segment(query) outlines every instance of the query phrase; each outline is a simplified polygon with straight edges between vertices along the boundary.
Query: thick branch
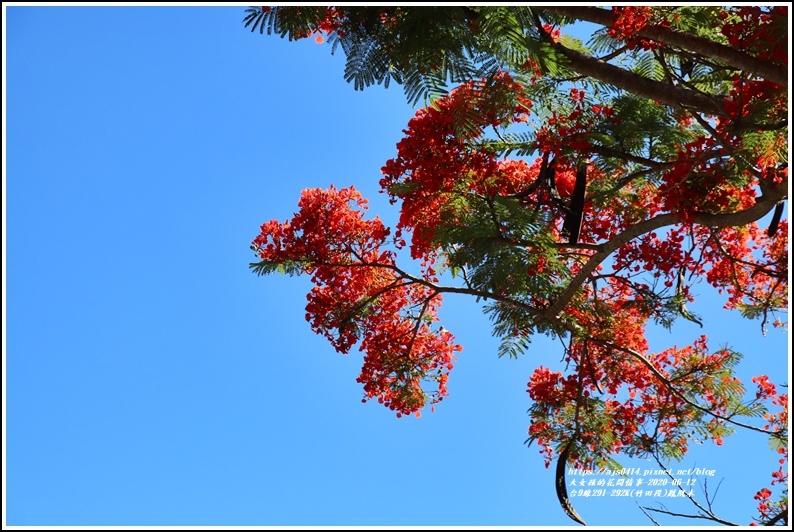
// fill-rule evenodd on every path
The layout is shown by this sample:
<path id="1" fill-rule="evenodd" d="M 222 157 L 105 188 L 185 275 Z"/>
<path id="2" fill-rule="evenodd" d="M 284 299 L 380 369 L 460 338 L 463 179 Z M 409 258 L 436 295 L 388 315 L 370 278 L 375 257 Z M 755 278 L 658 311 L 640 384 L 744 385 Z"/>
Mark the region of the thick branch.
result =
<path id="1" fill-rule="evenodd" d="M 788 524 L 787 519 L 787 509 L 784 509 L 771 519 L 761 524 L 765 526 L 771 526 L 775 525 L 778 521 L 782 519 L 784 523 L 784 525 Z"/>
<path id="2" fill-rule="evenodd" d="M 600 245 L 600 251 L 594 254 L 578 273 L 562 293 L 547 310 L 545 314 L 547 318 L 556 318 L 565 307 L 593 271 L 612 253 L 628 242 L 637 237 L 665 226 L 681 223 L 680 218 L 674 214 L 663 214 L 636 224 L 632 226 L 605 243 Z M 774 208 L 778 201 L 788 196 L 788 181 L 775 185 L 764 185 L 762 189 L 764 193 L 757 200 L 755 205 L 745 210 L 727 214 L 695 213 L 692 221 L 697 224 L 710 227 L 721 228 L 746 225 L 760 219 Z"/>
<path id="3" fill-rule="evenodd" d="M 704 56 L 724 63 L 736 69 L 750 73 L 778 84 L 785 88 L 788 88 L 788 76 L 786 70 L 729 46 L 672 28 L 654 25 L 647 26 L 638 32 L 638 35 L 658 42 L 669 44 L 683 48 Z M 541 7 L 542 10 L 611 27 L 616 20 L 610 10 L 578 5 L 580 6 L 555 6 Z"/>
<path id="4" fill-rule="evenodd" d="M 569 60 L 568 66 L 581 74 L 591 77 L 629 92 L 657 101 L 674 108 L 681 109 L 685 108 L 697 110 L 709 115 L 729 117 L 722 105 L 722 98 L 684 89 L 667 83 L 653 80 L 610 64 L 590 56 L 568 48 L 560 43 L 549 40 L 549 44 Z"/>

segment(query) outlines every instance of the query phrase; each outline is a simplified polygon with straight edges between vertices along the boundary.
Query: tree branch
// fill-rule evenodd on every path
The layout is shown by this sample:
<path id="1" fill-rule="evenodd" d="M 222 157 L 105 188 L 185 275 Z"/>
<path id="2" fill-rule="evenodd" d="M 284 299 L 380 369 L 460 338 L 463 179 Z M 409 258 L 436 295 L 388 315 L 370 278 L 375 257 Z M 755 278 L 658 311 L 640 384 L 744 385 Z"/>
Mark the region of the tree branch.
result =
<path id="1" fill-rule="evenodd" d="M 639 31 L 638 35 L 655 41 L 680 47 L 726 64 L 738 70 L 750 73 L 778 84 L 785 88 L 788 88 L 788 75 L 785 69 L 726 45 L 672 28 L 655 25 L 649 25 Z M 593 7 L 578 6 L 545 6 L 539 9 L 549 12 L 610 27 L 614 24 L 615 18 L 610 10 Z"/>
<path id="2" fill-rule="evenodd" d="M 713 520 L 722 524 L 730 526 L 738 526 L 738 524 L 721 519 L 716 516 L 711 509 L 712 503 L 709 499 L 707 488 L 705 492 L 706 502 L 710 508 L 708 510 L 701 505 L 678 483 L 679 490 L 699 509 L 707 515 L 703 516 L 686 516 L 692 518 L 703 518 Z M 653 456 L 659 466 L 664 470 L 668 477 L 675 481 L 676 479 L 666 466 L 665 466 L 654 452 Z"/>
<path id="3" fill-rule="evenodd" d="M 725 521 L 718 518 L 703 515 L 699 515 L 685 514 L 677 513 L 666 510 L 651 508 L 647 507 L 643 507 L 647 510 L 672 516 L 677 517 L 682 517 L 692 519 L 703 519 L 715 521 L 732 526 L 739 526 L 738 524 Z"/>
<path id="4" fill-rule="evenodd" d="M 784 509 L 775 516 L 766 522 L 762 523 L 765 526 L 771 526 L 775 525 L 781 518 L 784 522 L 784 526 L 788 524 L 787 515 L 787 509 Z"/>
<path id="5" fill-rule="evenodd" d="M 563 292 L 544 313 L 547 319 L 555 319 L 570 301 L 591 273 L 612 253 L 628 242 L 637 237 L 665 226 L 683 223 L 679 214 L 667 213 L 638 223 L 624 231 L 605 243 L 601 244 L 601 250 L 591 256 L 589 260 L 571 281 Z M 778 184 L 765 183 L 762 187 L 763 195 L 758 198 L 754 206 L 742 211 L 726 214 L 695 213 L 692 218 L 693 223 L 710 227 L 721 228 L 746 225 L 758 220 L 772 210 L 779 201 L 788 196 L 788 181 Z"/>
<path id="6" fill-rule="evenodd" d="M 706 114 L 724 117 L 729 117 L 723 106 L 723 98 L 687 90 L 667 83 L 653 80 L 605 62 L 593 57 L 568 48 L 559 42 L 557 42 L 539 26 L 539 31 L 547 43 L 555 50 L 568 59 L 568 66 L 580 74 L 591 77 L 629 92 L 660 102 L 677 109 L 689 108 L 698 110 Z"/>
<path id="7" fill-rule="evenodd" d="M 636 163 L 643 165 L 654 171 L 657 171 L 671 168 L 679 161 L 666 162 L 662 162 L 628 153 L 623 151 L 617 150 L 603 146 L 594 145 L 590 147 L 590 150 L 604 157 L 609 157 Z"/>
<path id="8" fill-rule="evenodd" d="M 661 524 L 654 519 L 653 518 L 646 510 L 645 507 L 641 506 L 635 499 L 635 502 L 648 519 L 652 521 L 656 526 L 661 526 Z"/>
<path id="9" fill-rule="evenodd" d="M 707 414 L 731 424 L 744 428 L 770 435 L 775 435 L 781 432 L 763 429 L 736 421 L 730 418 L 717 413 L 696 403 L 674 387 L 673 383 L 646 357 L 640 353 L 632 349 L 618 345 L 612 342 L 592 337 L 588 337 L 589 340 L 600 345 L 618 350 L 630 355 L 635 358 L 649 369 L 654 376 L 674 395 L 693 408 Z"/>

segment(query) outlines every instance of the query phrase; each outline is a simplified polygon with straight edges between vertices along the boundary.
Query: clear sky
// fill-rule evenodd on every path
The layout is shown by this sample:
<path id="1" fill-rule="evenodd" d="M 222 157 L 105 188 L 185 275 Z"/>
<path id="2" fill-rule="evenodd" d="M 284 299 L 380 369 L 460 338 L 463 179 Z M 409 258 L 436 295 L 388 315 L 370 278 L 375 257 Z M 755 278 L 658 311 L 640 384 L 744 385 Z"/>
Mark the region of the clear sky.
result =
<path id="1" fill-rule="evenodd" d="M 555 496 L 553 468 L 545 469 L 538 449 L 525 447 L 530 402 L 525 384 L 536 365 L 558 367 L 562 347 L 542 336 L 520 360 L 498 359 L 488 320 L 473 299 L 446 297 L 441 320 L 464 347 L 449 382 L 450 398 L 420 419 L 399 419 L 375 402 L 361 404 L 360 354 L 341 355 L 308 328 L 304 308 L 309 279 L 277 276 L 258 278 L 249 271 L 250 242 L 264 221 L 292 217 L 302 188 L 355 185 L 371 202 L 370 212 L 393 226 L 398 212 L 377 189 L 381 166 L 396 153 L 395 146 L 413 112 L 399 86 L 356 91 L 343 80 L 344 57 L 310 39 L 292 43 L 243 29 L 244 7 L 4 7 L 5 100 L 4 207 L 4 526 L 335 525 L 571 526 Z M 728 344 L 746 355 L 739 377 L 766 374 L 777 384 L 788 382 L 787 332 L 772 329 L 764 338 L 759 324 L 721 310 L 722 300 L 701 284 L 702 299 L 690 309 L 704 317 L 705 330 L 687 322 L 651 334 L 653 350 L 689 343 L 705 331 L 713 348 Z M 747 525 L 756 512 L 754 492 L 769 485 L 777 460 L 761 435 L 738 432 L 720 447 L 707 441 L 673 468 L 712 468 L 709 493 L 722 481 L 713 507 L 719 516 Z M 577 512 L 591 525 L 651 525 L 631 497 L 574 498 Z M 679 499 L 646 497 L 640 502 L 688 513 L 695 509 Z M 655 462 L 625 461 L 626 467 L 655 468 Z M 660 517 L 663 524 L 705 524 Z M 702 499 L 700 475 L 693 490 Z"/>

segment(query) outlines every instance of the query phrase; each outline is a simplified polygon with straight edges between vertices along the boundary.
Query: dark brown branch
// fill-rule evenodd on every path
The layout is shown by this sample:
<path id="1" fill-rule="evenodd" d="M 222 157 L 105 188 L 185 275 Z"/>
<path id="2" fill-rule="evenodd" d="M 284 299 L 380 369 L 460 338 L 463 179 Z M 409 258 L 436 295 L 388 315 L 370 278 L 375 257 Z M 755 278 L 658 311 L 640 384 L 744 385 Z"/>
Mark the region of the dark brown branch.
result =
<path id="1" fill-rule="evenodd" d="M 750 73 L 778 84 L 785 88 L 788 88 L 788 74 L 785 69 L 726 45 L 672 28 L 655 25 L 650 25 L 639 31 L 638 35 L 655 41 L 680 47 L 704 56 L 724 63 L 738 70 Z M 615 18 L 610 10 L 579 5 L 577 6 L 545 6 L 539 9 L 553 13 L 559 14 L 609 27 L 613 25 Z"/>
<path id="2" fill-rule="evenodd" d="M 580 164 L 577 170 L 575 185 L 571 198 L 570 211 L 565 217 L 563 227 L 563 232 L 568 234 L 569 238 L 569 244 L 575 245 L 578 241 L 582 223 L 584 203 L 585 203 L 587 171 L 585 164 Z"/>
<path id="3" fill-rule="evenodd" d="M 543 30 L 541 25 L 539 31 L 549 45 L 563 56 L 568 59 L 568 66 L 579 73 L 596 79 L 624 90 L 662 103 L 677 109 L 694 109 L 709 115 L 729 117 L 723 107 L 722 98 L 688 90 L 662 82 L 656 81 L 623 69 L 590 56 L 568 48 L 559 42 L 555 42 L 553 38 Z"/>
<path id="4" fill-rule="evenodd" d="M 601 61 L 566 47 L 559 43 L 552 43 L 553 47 L 564 55 L 569 61 L 569 66 L 580 73 L 589 76 L 627 91 L 662 103 L 677 109 L 690 108 L 711 115 L 729 117 L 722 105 L 722 98 L 715 97 L 683 89 L 666 83 L 653 80 Z"/>
<path id="5" fill-rule="evenodd" d="M 611 53 L 606 55 L 599 58 L 598 59 L 602 61 L 608 61 L 624 53 L 628 50 L 628 46 L 623 46 Z"/>
<path id="6" fill-rule="evenodd" d="M 776 131 L 784 128 L 788 126 L 788 121 L 784 121 L 773 123 L 745 123 L 738 120 L 730 127 L 731 131 L 745 131 L 749 130 L 760 131 Z"/>
<path id="7" fill-rule="evenodd" d="M 780 201 L 776 206 L 774 214 L 769 226 L 767 230 L 767 234 L 770 238 L 774 236 L 777 231 L 778 226 L 784 209 L 784 202 Z"/>
<path id="8" fill-rule="evenodd" d="M 574 417 L 574 432 L 565 446 L 558 459 L 555 475 L 555 486 L 558 499 L 565 513 L 573 520 L 581 524 L 586 526 L 586 522 L 578 514 L 571 503 L 568 497 L 565 474 L 569 453 L 580 432 L 579 413 L 582 400 L 583 385 L 583 372 L 584 368 L 580 360 L 578 386 Z"/>
<path id="9" fill-rule="evenodd" d="M 771 526 L 775 525 L 781 518 L 784 522 L 784 526 L 788 524 L 787 515 L 787 509 L 784 509 L 775 516 L 766 522 L 762 523 L 765 526 Z"/>

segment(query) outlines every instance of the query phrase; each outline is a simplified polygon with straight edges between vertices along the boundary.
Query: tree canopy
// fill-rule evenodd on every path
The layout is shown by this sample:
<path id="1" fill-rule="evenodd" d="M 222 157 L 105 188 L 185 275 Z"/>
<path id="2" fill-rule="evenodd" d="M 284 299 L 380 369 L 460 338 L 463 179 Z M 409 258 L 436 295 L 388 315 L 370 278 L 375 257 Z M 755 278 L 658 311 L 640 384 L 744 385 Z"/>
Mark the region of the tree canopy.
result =
<path id="1" fill-rule="evenodd" d="M 786 326 L 778 315 L 788 310 L 788 218 L 783 216 L 788 190 L 788 7 L 547 7 L 390 7 L 252 7 L 246 12 L 245 27 L 294 40 L 312 37 L 346 56 L 345 77 L 357 89 L 402 84 L 409 104 L 424 103 L 407 125 L 394 158 L 384 163 L 380 185 L 401 212 L 395 229 L 365 215 L 367 202 L 355 188 L 304 189 L 292 220 L 265 222 L 253 242 L 255 273 L 308 274 L 315 285 L 308 296 L 306 319 L 340 351 L 362 350 L 364 400 L 375 399 L 401 416 L 417 414 L 447 397 L 447 383 L 460 347 L 436 317 L 444 294 L 467 294 L 482 302 L 501 344 L 499 356 L 518 357 L 529 348 L 532 335 L 543 334 L 562 339 L 567 373 L 539 366 L 529 378 L 530 418 L 527 444 L 540 446 L 548 466 L 557 459 L 557 493 L 568 516 L 583 523 L 568 499 L 565 484 L 566 466 L 620 469 L 616 454 L 656 458 L 660 463 L 683 458 L 693 438 L 711 439 L 718 445 L 737 428 L 765 433 L 781 459 L 769 485 L 757 491 L 758 524 L 787 523 L 788 396 L 764 374 L 742 384 L 734 373 L 742 355 L 727 347 L 710 348 L 706 334 L 690 345 L 651 353 L 645 336 L 649 326 L 670 327 L 678 318 L 704 325 L 686 306 L 694 300 L 693 284 L 706 282 L 727 296 L 725 306 L 761 323 L 761 328 Z M 565 34 L 566 28 L 582 20 L 599 26 L 587 44 Z M 416 274 L 397 262 L 404 248 L 419 264 Z M 726 524 L 716 514 L 693 499 L 699 516 Z M 772 221 L 763 227 L 757 222 L 772 212 Z"/>

